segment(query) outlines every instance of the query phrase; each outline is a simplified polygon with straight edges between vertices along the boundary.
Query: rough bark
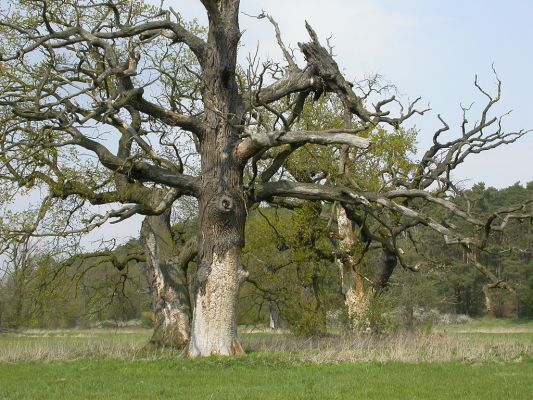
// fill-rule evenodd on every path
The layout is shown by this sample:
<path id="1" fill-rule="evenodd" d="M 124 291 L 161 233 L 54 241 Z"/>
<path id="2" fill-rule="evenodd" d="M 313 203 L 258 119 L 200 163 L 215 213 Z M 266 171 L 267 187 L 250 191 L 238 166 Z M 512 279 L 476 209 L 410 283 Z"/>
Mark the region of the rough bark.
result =
<path id="1" fill-rule="evenodd" d="M 362 259 L 357 260 L 355 256 L 357 241 L 353 222 L 348 216 L 344 207 L 340 206 L 336 208 L 338 231 L 340 239 L 339 246 L 339 256 L 336 260 L 339 268 L 342 292 L 344 296 L 350 327 L 356 329 L 365 329 L 369 326 L 367 315 L 370 300 L 369 295 L 365 290 L 362 274 L 363 264 Z M 349 149 L 345 144 L 341 151 L 341 155 L 339 161 L 339 173 L 340 179 L 345 179 L 350 172 L 348 167 L 349 155 Z M 348 129 L 352 129 L 352 112 L 346 107 L 344 113 L 344 128 Z"/>
<path id="2" fill-rule="evenodd" d="M 244 105 L 238 91 L 235 72 L 237 48 L 240 37 L 238 21 L 239 1 L 205 2 L 210 21 L 206 57 L 203 74 L 203 101 L 205 106 L 204 115 L 206 130 L 200 141 L 201 167 L 202 172 L 199 200 L 199 247 L 195 305 L 189 353 L 190 357 L 215 355 L 238 355 L 244 352 L 237 338 L 236 320 L 237 314 L 236 308 L 239 288 L 246 275 L 241 267 L 241 249 L 244 244 L 244 228 L 246 213 L 243 195 L 243 172 L 244 164 L 235 151 L 239 140 L 239 133 L 235 127 L 241 123 L 240 118 L 244 112 Z"/>
<path id="3" fill-rule="evenodd" d="M 345 299 L 345 303 L 351 327 L 355 329 L 365 329 L 369 326 L 366 317 L 370 301 L 370 296 L 365 289 L 362 274 L 363 263 L 354 256 L 354 251 L 356 244 L 356 237 L 353 229 L 352 222 L 347 216 L 343 207 L 337 207 L 337 212 L 338 230 L 340 238 L 339 247 L 339 256 L 337 260 L 340 274 L 342 292 Z"/>
<path id="4" fill-rule="evenodd" d="M 189 356 L 228 355 L 242 355 L 244 352 L 237 338 L 236 313 L 238 290 L 244 276 L 240 267 L 240 249 L 233 248 L 221 257 L 215 253 L 211 262 L 209 275 L 205 279 L 197 294 L 194 312 L 192 336 L 189 351 Z M 201 272 L 205 273 L 205 266 Z"/>
<path id="5" fill-rule="evenodd" d="M 175 262 L 174 253 L 175 249 L 170 226 L 170 209 L 158 216 L 147 216 L 142 224 L 141 237 L 145 255 L 148 281 L 152 297 L 152 307 L 154 315 L 154 331 L 150 343 L 155 346 L 162 347 L 184 348 L 190 340 L 190 303 L 186 271 Z"/>

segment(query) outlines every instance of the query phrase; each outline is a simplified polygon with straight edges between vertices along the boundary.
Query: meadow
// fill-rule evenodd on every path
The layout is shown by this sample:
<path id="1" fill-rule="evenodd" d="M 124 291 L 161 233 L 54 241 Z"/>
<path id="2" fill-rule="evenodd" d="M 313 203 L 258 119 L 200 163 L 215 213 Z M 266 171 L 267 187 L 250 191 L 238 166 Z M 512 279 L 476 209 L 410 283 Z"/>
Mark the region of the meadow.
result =
<path id="1" fill-rule="evenodd" d="M 533 322 L 521 323 L 512 321 L 486 320 L 464 325 L 439 326 L 428 332 L 401 332 L 382 336 L 333 334 L 325 337 L 308 339 L 298 338 L 287 333 L 277 334 L 261 331 L 243 330 L 240 335 L 248 355 L 236 358 L 184 359 L 178 351 L 147 349 L 145 345 L 150 335 L 147 329 L 35 330 L 0 334 L 0 399 L 317 399 L 441 399 L 530 399 L 533 392 Z"/>

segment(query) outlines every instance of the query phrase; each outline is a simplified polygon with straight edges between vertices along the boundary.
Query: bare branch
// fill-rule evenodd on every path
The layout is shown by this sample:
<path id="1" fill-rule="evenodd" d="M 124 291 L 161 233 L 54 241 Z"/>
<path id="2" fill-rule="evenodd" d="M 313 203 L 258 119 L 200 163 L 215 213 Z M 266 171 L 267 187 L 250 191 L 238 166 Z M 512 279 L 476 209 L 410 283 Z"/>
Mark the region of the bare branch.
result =
<path id="1" fill-rule="evenodd" d="M 267 148 L 288 144 L 292 145 L 315 144 L 323 145 L 342 144 L 364 149 L 371 145 L 368 139 L 353 135 L 363 130 L 347 130 L 341 129 L 339 130 L 317 131 L 301 131 L 279 132 L 253 132 L 245 133 L 248 137 L 241 142 L 236 150 L 236 154 L 241 158 L 249 158 L 261 150 Z"/>

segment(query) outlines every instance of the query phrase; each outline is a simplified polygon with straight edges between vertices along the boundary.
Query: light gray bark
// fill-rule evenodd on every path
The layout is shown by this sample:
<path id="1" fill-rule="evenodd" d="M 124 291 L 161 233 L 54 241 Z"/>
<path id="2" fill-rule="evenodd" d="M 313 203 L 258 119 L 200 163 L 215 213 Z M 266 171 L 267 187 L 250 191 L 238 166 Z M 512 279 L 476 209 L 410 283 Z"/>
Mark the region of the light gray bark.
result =
<path id="1" fill-rule="evenodd" d="M 353 230 L 352 221 L 349 220 L 343 207 L 337 207 L 337 216 L 338 230 L 340 238 L 339 247 L 339 256 L 337 260 L 340 274 L 342 292 L 344 296 L 346 308 L 350 322 L 350 326 L 357 329 L 361 328 L 365 329 L 369 326 L 366 316 L 370 301 L 370 294 L 365 289 L 361 271 L 363 266 L 361 260 L 357 261 L 354 252 L 356 244 L 356 238 Z"/>
<path id="2" fill-rule="evenodd" d="M 186 346 L 190 337 L 190 304 L 186 272 L 182 267 L 173 262 L 175 246 L 170 228 L 170 209 L 158 216 L 149 216 L 144 219 L 141 235 L 146 261 L 147 275 L 152 297 L 152 307 L 154 315 L 154 331 L 150 343 L 159 347 L 165 347 L 182 348 Z"/>
<path id="3" fill-rule="evenodd" d="M 487 315 L 494 316 L 495 311 L 494 307 L 493 302 L 490 295 L 490 290 L 489 285 L 484 285 L 483 288 L 484 300 L 485 306 L 485 310 Z"/>
<path id="4" fill-rule="evenodd" d="M 240 265 L 240 249 L 235 248 L 220 256 L 214 253 L 210 272 L 203 285 L 198 290 L 194 312 L 192 335 L 189 350 L 189 357 L 216 355 L 242 355 L 244 352 L 237 338 L 236 310 L 239 286 L 246 276 Z"/>

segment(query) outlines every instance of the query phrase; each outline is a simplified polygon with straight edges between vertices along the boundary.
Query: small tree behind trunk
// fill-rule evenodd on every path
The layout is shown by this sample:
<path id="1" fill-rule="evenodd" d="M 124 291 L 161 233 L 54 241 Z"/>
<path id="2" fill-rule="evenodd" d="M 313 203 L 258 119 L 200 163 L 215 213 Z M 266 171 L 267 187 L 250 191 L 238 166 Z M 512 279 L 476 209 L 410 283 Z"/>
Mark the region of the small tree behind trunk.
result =
<path id="1" fill-rule="evenodd" d="M 490 294 L 490 290 L 489 285 L 484 285 L 483 287 L 483 291 L 485 304 L 485 308 L 486 314 L 490 316 L 494 316 L 495 314 L 495 308 Z"/>
<path id="2" fill-rule="evenodd" d="M 142 225 L 141 238 L 145 254 L 148 280 L 152 297 L 152 305 L 154 316 L 154 331 L 150 343 L 159 347 L 165 347 L 182 348 L 186 346 L 190 338 L 190 303 L 186 271 L 178 265 L 173 262 L 174 251 L 175 245 L 173 241 L 170 225 L 170 209 L 160 215 L 146 217 Z"/>
<path id="3" fill-rule="evenodd" d="M 276 331 L 281 329 L 281 319 L 280 312 L 278 304 L 274 301 L 270 300 L 269 303 L 269 323 L 270 329 Z"/>

